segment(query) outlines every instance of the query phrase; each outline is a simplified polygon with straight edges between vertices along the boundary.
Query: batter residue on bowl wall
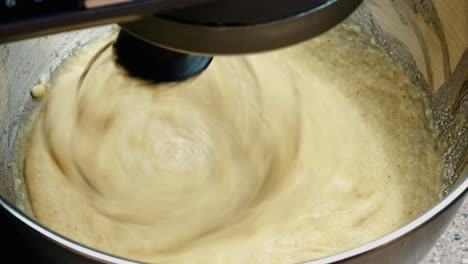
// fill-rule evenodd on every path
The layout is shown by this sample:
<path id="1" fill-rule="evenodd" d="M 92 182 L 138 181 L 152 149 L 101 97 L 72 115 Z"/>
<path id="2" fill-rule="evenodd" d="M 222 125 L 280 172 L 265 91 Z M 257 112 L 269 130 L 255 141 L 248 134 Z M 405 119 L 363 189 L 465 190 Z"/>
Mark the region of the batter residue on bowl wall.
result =
<path id="1" fill-rule="evenodd" d="M 80 78 L 92 57 L 116 36 L 102 37 L 83 48 L 57 71 L 51 81 L 52 91 L 48 94 L 31 133 L 25 166 L 25 173 L 34 212 L 39 221 L 57 232 L 91 247 L 120 256 L 147 262 L 176 263 L 293 263 L 315 259 L 355 247 L 385 234 L 408 222 L 437 201 L 441 188 L 439 157 L 433 147 L 435 133 L 423 91 L 411 84 L 400 66 L 355 29 L 347 26 L 340 26 L 327 34 L 297 46 L 273 52 L 242 57 L 217 57 L 204 73 L 191 80 L 180 83 L 156 85 L 130 78 L 114 62 L 111 49 L 105 50 L 80 82 Z"/>

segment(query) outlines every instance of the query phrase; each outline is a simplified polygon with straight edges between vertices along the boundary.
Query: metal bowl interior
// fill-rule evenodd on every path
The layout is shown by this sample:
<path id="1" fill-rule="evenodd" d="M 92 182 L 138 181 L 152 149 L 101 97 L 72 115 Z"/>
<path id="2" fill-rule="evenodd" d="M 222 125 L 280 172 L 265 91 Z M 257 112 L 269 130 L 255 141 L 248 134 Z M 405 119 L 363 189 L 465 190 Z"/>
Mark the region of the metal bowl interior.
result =
<path id="1" fill-rule="evenodd" d="M 441 0 L 426 1 L 412 0 L 366 0 L 354 14 L 345 22 L 359 26 L 363 32 L 373 37 L 377 43 L 387 51 L 390 56 L 399 61 L 412 76 L 412 81 L 418 84 L 427 93 L 431 109 L 440 132 L 439 140 L 441 145 L 445 145 L 445 169 L 443 174 L 445 185 L 445 196 L 430 209 L 416 219 L 392 233 L 360 247 L 326 258 L 310 262 L 315 264 L 345 261 L 349 263 L 374 263 L 360 257 L 366 255 L 382 256 L 379 252 L 386 250 L 398 253 L 398 243 L 408 241 L 418 243 L 426 237 L 430 244 L 448 222 L 457 206 L 466 196 L 468 187 L 468 29 L 465 16 L 468 4 L 465 0 L 453 0 L 448 4 Z M 110 263 L 136 263 L 120 258 L 111 256 L 76 243 L 53 232 L 35 221 L 27 195 L 27 190 L 22 174 L 24 151 L 17 151 L 24 149 L 27 142 L 27 136 L 22 133 L 21 126 L 37 106 L 30 96 L 30 90 L 38 81 L 39 77 L 48 75 L 78 47 L 112 29 L 107 26 L 24 41 L 0 46 L 0 207 L 10 213 L 23 226 L 28 230 L 72 253 L 90 261 Z M 431 245 L 418 247 L 418 254 L 406 253 L 409 257 L 392 259 L 390 263 L 415 263 Z M 433 235 L 427 235 L 428 226 L 430 228 Z"/>

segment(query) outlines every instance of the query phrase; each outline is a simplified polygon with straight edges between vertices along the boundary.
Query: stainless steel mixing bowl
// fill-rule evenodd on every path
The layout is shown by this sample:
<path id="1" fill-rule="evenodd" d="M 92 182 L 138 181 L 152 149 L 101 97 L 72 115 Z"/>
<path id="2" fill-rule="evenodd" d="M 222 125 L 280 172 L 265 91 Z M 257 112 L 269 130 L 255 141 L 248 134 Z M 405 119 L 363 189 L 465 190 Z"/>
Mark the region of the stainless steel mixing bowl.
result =
<path id="1" fill-rule="evenodd" d="M 445 196 L 429 210 L 410 223 L 387 235 L 357 248 L 326 258 L 310 262 L 314 264 L 325 263 L 404 263 L 415 264 L 423 257 L 443 231 L 466 196 L 468 185 L 468 40 L 468 2 L 464 0 L 367 0 L 346 22 L 360 27 L 364 33 L 368 34 L 394 58 L 402 63 L 412 75 L 412 81 L 418 83 L 427 92 L 437 125 L 441 132 L 438 141 L 438 146 L 445 146 L 445 163 L 443 176 L 446 186 Z M 36 105 L 30 95 L 30 90 L 37 82 L 39 77 L 52 71 L 79 46 L 109 30 L 109 26 L 31 40 L 0 46 L 0 207 L 15 220 L 22 233 L 41 254 L 47 259 L 47 263 L 136 263 L 99 252 L 76 243 L 53 232 L 35 221 L 29 203 L 22 172 L 25 145 L 27 141 L 21 132 L 20 125 Z"/>

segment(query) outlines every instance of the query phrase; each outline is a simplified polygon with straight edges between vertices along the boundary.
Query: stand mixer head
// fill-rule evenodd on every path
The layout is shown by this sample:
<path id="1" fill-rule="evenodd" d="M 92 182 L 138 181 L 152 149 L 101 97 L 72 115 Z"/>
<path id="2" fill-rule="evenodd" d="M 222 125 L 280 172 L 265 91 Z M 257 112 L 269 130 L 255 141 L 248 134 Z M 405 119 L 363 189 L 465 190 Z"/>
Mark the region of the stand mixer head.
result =
<path id="1" fill-rule="evenodd" d="M 5 15 L 0 18 L 0 42 L 13 41 L 57 32 L 115 22 L 123 29 L 118 38 L 114 47 L 117 60 L 131 75 L 155 82 L 169 82 L 187 79 L 203 71 L 210 63 L 213 55 L 241 54 L 265 51 L 280 48 L 301 42 L 324 32 L 342 21 L 358 7 L 362 0 L 296 0 L 292 1 L 276 0 L 129 0 L 93 0 L 71 1 L 66 4 L 59 0 L 31 1 L 6 1 L 5 6 L 0 6 L 0 13 Z"/>

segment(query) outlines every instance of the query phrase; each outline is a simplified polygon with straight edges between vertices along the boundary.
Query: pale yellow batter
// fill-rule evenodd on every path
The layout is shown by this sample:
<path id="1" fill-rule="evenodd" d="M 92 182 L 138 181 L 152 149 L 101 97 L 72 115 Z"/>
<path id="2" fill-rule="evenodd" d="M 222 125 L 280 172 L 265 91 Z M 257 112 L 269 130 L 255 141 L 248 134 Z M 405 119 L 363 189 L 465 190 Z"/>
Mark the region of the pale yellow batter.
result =
<path id="1" fill-rule="evenodd" d="M 422 92 L 411 84 L 399 66 L 352 27 L 341 26 L 326 34 L 301 45 L 279 51 L 243 57 L 217 57 L 204 73 L 191 80 L 179 84 L 154 85 L 130 78 L 113 62 L 111 49 L 107 49 L 94 64 L 79 86 L 80 78 L 90 59 L 115 36 L 104 37 L 83 48 L 56 73 L 51 82 L 52 92 L 48 95 L 31 134 L 26 161 L 26 176 L 35 216 L 48 227 L 84 244 L 113 254 L 147 262 L 171 263 L 292 263 L 315 259 L 355 247 L 390 232 L 416 216 L 435 202 L 440 191 L 438 157 L 432 147 L 435 133 L 431 128 L 431 117 Z"/>

